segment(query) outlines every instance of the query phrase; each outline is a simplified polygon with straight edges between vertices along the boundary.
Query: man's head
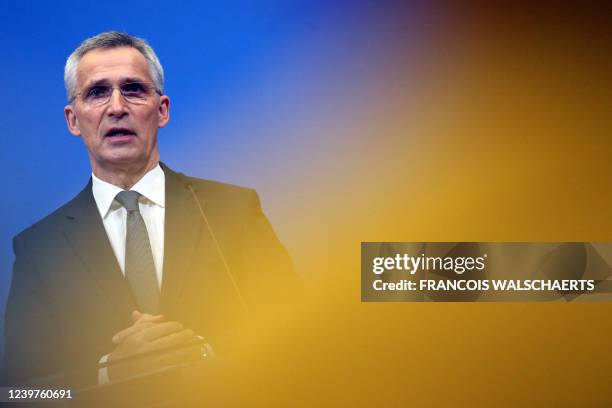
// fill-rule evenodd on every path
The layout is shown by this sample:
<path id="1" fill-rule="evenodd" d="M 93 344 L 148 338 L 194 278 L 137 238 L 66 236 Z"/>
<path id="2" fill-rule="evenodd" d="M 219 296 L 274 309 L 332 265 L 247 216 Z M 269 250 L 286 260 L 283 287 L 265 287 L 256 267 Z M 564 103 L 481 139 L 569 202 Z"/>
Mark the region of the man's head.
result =
<path id="1" fill-rule="evenodd" d="M 154 166 L 159 160 L 157 137 L 158 128 L 165 126 L 169 119 L 169 98 L 163 94 L 163 70 L 152 48 L 143 40 L 124 33 L 106 32 L 86 40 L 71 54 L 66 63 L 64 77 L 69 103 L 64 110 L 69 132 L 82 138 L 88 151 L 94 173 L 101 173 L 115 170 L 141 172 Z"/>

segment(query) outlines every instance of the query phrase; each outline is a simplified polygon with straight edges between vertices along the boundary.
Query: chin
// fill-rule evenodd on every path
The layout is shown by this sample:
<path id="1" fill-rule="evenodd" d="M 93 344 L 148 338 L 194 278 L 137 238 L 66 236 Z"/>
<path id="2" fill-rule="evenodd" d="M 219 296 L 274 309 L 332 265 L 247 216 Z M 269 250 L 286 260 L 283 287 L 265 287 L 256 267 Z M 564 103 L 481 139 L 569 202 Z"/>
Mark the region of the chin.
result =
<path id="1" fill-rule="evenodd" d="M 122 155 L 114 155 L 110 157 L 105 158 L 103 161 L 109 165 L 114 166 L 121 166 L 132 165 L 142 163 L 146 163 L 149 159 L 141 155 L 131 154 L 124 154 Z"/>

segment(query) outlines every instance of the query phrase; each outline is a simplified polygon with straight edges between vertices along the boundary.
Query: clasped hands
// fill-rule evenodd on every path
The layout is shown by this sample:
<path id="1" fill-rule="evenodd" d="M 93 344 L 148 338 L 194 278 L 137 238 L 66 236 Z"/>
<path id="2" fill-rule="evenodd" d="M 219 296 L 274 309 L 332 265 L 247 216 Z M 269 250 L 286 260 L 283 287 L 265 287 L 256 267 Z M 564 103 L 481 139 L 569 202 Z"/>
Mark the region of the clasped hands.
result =
<path id="1" fill-rule="evenodd" d="M 176 321 L 166 321 L 164 315 L 151 315 L 134 310 L 132 314 L 133 324 L 117 333 L 111 338 L 116 347 L 108 357 L 109 366 L 108 370 L 109 378 L 114 381 L 149 372 L 165 367 L 194 361 L 203 358 L 203 350 L 210 346 L 203 347 L 202 338 L 196 335 L 193 330 L 185 329 L 181 323 Z M 137 356 L 144 353 L 142 357 Z"/>

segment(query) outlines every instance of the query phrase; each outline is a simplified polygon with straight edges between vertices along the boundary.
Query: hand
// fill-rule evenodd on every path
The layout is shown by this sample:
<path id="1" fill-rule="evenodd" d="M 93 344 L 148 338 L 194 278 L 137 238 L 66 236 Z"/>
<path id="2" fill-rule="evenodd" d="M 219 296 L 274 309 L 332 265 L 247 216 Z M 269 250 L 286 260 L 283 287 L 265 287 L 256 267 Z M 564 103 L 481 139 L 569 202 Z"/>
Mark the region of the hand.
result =
<path id="1" fill-rule="evenodd" d="M 117 345 L 115 349 L 109 356 L 108 361 L 111 362 L 139 354 L 174 346 L 186 346 L 185 348 L 129 360 L 125 362 L 119 362 L 109 366 L 109 376 L 110 380 L 116 380 L 168 366 L 195 360 L 201 355 L 198 338 L 192 330 L 185 329 L 180 322 L 172 321 L 165 321 L 164 315 L 148 315 L 135 310 L 132 314 L 133 325 L 116 333 L 112 338 L 112 342 Z M 192 347 L 187 346 L 192 343 Z"/>
<path id="2" fill-rule="evenodd" d="M 136 309 L 132 313 L 132 319 L 134 323 L 133 325 L 125 329 L 120 331 L 113 336 L 112 341 L 115 344 L 119 344 L 128 336 L 136 333 L 142 330 L 142 329 L 150 327 L 152 325 L 149 323 L 164 322 L 164 315 L 153 315 L 142 313 Z"/>

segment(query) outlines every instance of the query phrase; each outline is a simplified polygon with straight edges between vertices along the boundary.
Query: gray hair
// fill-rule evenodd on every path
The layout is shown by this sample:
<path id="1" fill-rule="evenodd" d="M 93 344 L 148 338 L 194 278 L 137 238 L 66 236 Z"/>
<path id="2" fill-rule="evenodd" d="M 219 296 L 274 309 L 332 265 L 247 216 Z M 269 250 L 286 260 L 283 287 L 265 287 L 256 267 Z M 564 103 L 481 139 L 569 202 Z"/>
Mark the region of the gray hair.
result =
<path id="1" fill-rule="evenodd" d="M 68 100 L 71 101 L 75 98 L 77 79 L 76 71 L 78 63 L 83 56 L 89 51 L 100 48 L 107 49 L 127 46 L 132 47 L 139 51 L 145 58 L 148 64 L 151 76 L 158 92 L 163 95 L 164 77 L 163 67 L 151 46 L 143 39 L 125 33 L 114 31 L 109 31 L 98 34 L 85 40 L 71 53 L 66 62 L 64 70 L 64 79 Z"/>

